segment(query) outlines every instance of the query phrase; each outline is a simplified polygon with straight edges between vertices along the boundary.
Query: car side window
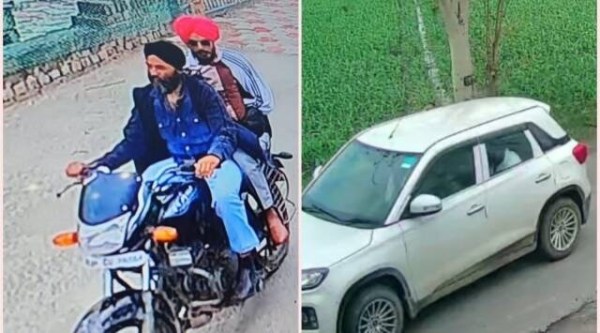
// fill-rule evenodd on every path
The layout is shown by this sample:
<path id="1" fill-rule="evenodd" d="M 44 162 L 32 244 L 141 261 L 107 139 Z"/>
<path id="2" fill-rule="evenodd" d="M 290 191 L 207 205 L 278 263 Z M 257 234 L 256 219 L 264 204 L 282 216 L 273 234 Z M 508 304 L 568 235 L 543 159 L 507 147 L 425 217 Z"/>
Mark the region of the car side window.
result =
<path id="1" fill-rule="evenodd" d="M 487 155 L 490 177 L 505 171 L 533 158 L 533 148 L 532 148 L 529 140 L 523 131 L 518 131 L 497 136 L 484 141 L 487 153 Z"/>
<path id="2" fill-rule="evenodd" d="M 546 132 L 535 124 L 529 124 L 528 128 L 533 136 L 539 144 L 542 151 L 547 152 L 555 147 L 565 143 L 568 139 L 565 141 L 566 137 L 560 138 L 561 139 L 556 139 L 552 137 Z"/>
<path id="3" fill-rule="evenodd" d="M 434 195 L 442 199 L 465 189 L 476 184 L 476 174 L 473 151 L 473 146 L 469 145 L 453 149 L 447 152 L 441 154 L 425 172 L 422 177 L 415 194 L 415 197 L 421 194 L 427 194 Z"/>

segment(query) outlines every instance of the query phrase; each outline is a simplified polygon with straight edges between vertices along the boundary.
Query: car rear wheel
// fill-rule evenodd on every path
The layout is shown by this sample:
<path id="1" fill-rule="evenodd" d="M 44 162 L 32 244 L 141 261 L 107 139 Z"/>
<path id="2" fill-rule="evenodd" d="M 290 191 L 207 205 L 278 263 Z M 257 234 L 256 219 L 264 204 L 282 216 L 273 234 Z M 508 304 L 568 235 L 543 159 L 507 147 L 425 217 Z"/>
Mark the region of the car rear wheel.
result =
<path id="1" fill-rule="evenodd" d="M 553 261 L 562 259 L 570 255 L 575 247 L 578 239 L 582 221 L 582 214 L 578 205 L 571 198 L 560 198 L 549 205 L 542 214 L 539 238 L 539 252 L 547 259 Z"/>
<path id="2" fill-rule="evenodd" d="M 396 292 L 392 289 L 385 286 L 377 285 L 360 291 L 356 297 L 351 302 L 344 315 L 343 322 L 342 332 L 347 333 L 402 333 L 404 324 L 404 315 L 402 303 Z"/>

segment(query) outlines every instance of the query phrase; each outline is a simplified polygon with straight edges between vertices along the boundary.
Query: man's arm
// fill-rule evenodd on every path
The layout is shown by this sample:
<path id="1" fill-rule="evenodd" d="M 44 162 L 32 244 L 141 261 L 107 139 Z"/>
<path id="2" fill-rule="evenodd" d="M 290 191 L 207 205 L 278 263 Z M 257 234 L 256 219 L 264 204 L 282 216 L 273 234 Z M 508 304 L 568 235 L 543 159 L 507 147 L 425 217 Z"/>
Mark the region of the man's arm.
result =
<path id="1" fill-rule="evenodd" d="M 124 138 L 109 152 L 92 162 L 92 166 L 106 166 L 111 170 L 115 170 L 133 159 L 144 154 L 147 148 L 146 143 L 146 135 L 140 115 L 139 111 L 134 107 L 127 123 L 123 130 Z"/>
<path id="2" fill-rule="evenodd" d="M 256 100 L 253 106 L 257 107 L 264 115 L 268 115 L 274 108 L 274 97 L 270 88 L 266 82 L 250 62 L 249 59 L 242 54 L 236 51 L 227 50 L 227 52 L 223 52 L 223 61 L 235 66 L 231 69 L 241 85 L 247 92 L 254 96 Z"/>
<path id="3" fill-rule="evenodd" d="M 213 155 L 217 157 L 222 161 L 230 159 L 237 146 L 237 134 L 235 124 L 227 112 L 224 104 L 221 98 L 216 91 L 206 83 L 201 83 L 204 87 L 204 92 L 201 100 L 203 100 L 201 113 L 205 114 L 209 126 L 212 132 L 216 132 L 216 135 L 212 142 L 208 152 L 209 155 Z"/>

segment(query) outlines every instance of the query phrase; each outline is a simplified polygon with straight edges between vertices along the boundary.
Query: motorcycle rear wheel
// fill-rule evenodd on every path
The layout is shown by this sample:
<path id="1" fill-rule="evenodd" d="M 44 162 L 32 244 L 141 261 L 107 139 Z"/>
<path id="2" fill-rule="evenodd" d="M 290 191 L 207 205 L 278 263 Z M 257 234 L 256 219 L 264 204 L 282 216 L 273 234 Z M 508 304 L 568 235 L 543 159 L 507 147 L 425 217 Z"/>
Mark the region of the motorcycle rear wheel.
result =
<path id="1" fill-rule="evenodd" d="M 268 278 L 278 271 L 287 256 L 289 249 L 289 240 L 284 243 L 276 247 L 271 244 L 263 249 L 260 254 L 260 258 L 261 264 L 264 268 L 267 278 Z"/>

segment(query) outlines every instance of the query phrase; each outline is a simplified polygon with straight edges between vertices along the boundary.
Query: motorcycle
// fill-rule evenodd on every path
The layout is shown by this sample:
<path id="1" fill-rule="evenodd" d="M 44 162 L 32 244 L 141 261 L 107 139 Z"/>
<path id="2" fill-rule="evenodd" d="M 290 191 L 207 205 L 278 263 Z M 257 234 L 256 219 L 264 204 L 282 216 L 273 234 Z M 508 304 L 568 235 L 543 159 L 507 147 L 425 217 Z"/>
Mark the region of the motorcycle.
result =
<path id="1" fill-rule="evenodd" d="M 110 173 L 99 168 L 89 170 L 83 179 L 67 186 L 57 197 L 76 185 L 82 185 L 79 202 L 79 219 L 76 232 L 64 232 L 54 236 L 53 243 L 58 247 L 78 246 L 83 253 L 87 266 L 101 270 L 103 275 L 103 298 L 90 308 L 76 326 L 74 333 L 118 332 L 123 329 L 133 327 L 144 333 L 177 333 L 206 325 L 220 309 L 244 302 L 232 298 L 237 282 L 239 257 L 230 250 L 223 223 L 211 207 L 206 183 L 195 178 L 193 163 L 165 169 L 154 182 L 145 182 L 137 174 L 130 172 L 118 172 Z M 276 247 L 272 242 L 255 193 L 246 179 L 241 191 L 250 223 L 258 235 L 261 244 L 257 247 L 256 272 L 261 273 L 255 290 L 261 290 L 263 282 L 278 270 L 288 254 L 289 241 Z M 292 154 L 283 152 L 271 156 L 265 167 L 265 172 L 273 194 L 275 205 L 287 228 L 295 211 L 295 205 L 289 199 L 289 182 L 280 159 L 292 159 Z M 194 186 L 202 192 L 201 199 L 182 216 L 172 213 Z M 137 277 L 138 286 L 126 274 Z M 293 212 L 289 214 L 288 205 L 292 206 Z"/>

